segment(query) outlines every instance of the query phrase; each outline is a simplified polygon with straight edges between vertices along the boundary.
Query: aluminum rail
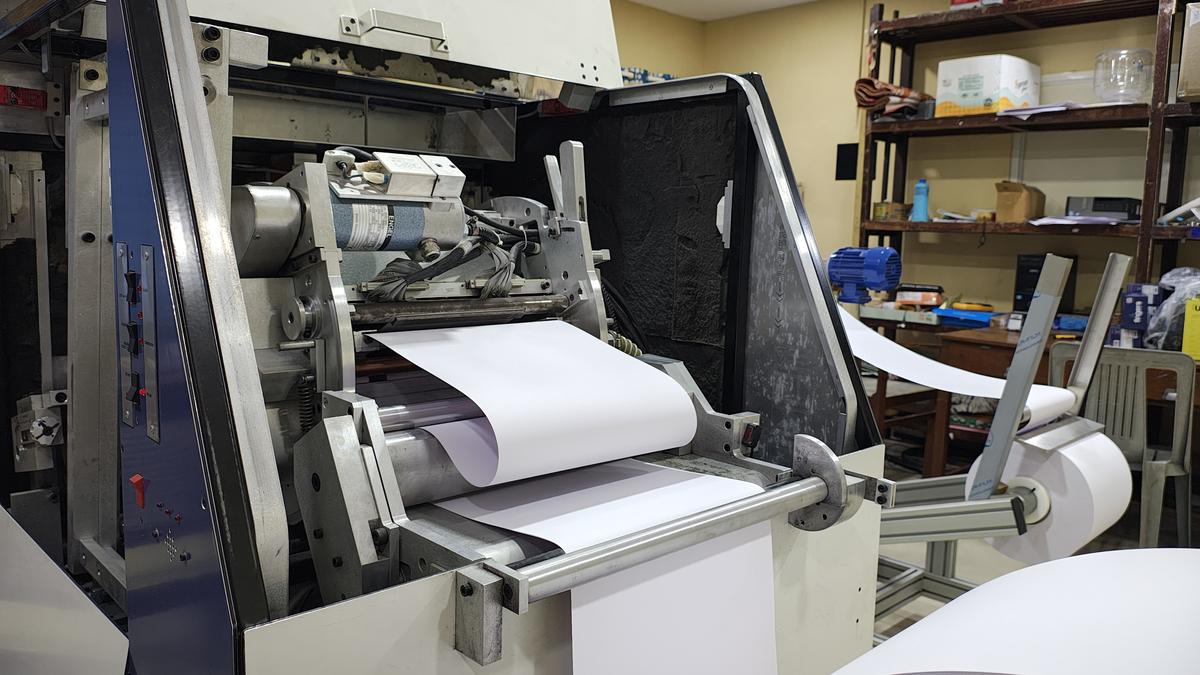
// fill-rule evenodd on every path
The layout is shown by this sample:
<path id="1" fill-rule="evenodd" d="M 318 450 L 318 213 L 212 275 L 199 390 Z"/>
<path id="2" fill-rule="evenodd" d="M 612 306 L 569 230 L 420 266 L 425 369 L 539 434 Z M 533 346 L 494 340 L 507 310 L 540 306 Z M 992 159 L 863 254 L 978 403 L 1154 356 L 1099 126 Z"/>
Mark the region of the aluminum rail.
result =
<path id="1" fill-rule="evenodd" d="M 1075 394 L 1076 401 L 1071 410 L 1071 414 L 1078 415 L 1082 407 L 1084 399 L 1093 377 L 1113 315 L 1120 302 L 1122 285 L 1131 262 L 1130 256 L 1110 252 L 1092 307 L 1092 312 L 1081 340 L 1081 344 L 1067 381 L 1067 388 Z"/>
<path id="2" fill-rule="evenodd" d="M 515 570 L 522 587 L 528 586 L 526 598 L 506 598 L 505 606 L 519 613 L 530 603 L 571 589 L 585 583 L 762 521 L 819 503 L 826 499 L 828 492 L 825 482 L 813 476 L 762 493 L 643 530 L 603 543 Z"/>
<path id="3" fill-rule="evenodd" d="M 383 406 L 378 409 L 380 421 L 385 432 L 404 430 L 430 425 L 483 417 L 483 412 L 469 399 L 465 397 L 452 398 L 418 403 Z"/>
<path id="4" fill-rule="evenodd" d="M 883 511 L 881 515 L 880 532 L 880 542 L 886 544 L 913 542 L 955 541 L 961 539 L 1021 535 L 1027 530 L 1025 498 L 1018 495 L 1008 495 L 984 500 L 926 504 L 902 507 Z"/>

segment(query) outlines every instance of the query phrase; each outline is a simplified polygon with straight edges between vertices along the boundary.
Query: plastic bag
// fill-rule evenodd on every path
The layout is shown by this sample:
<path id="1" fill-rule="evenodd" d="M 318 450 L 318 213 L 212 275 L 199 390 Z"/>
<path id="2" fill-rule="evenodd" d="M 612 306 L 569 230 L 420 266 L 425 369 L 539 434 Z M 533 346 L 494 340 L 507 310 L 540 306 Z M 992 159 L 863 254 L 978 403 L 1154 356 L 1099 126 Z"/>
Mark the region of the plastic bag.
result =
<path id="1" fill-rule="evenodd" d="M 1195 281 L 1200 281 L 1200 269 L 1192 267 L 1179 267 L 1173 269 L 1162 275 L 1158 284 L 1160 287 L 1169 292 Z"/>
<path id="2" fill-rule="evenodd" d="M 1187 301 L 1200 296 L 1200 271 L 1193 268 L 1178 268 L 1167 274 L 1172 274 L 1183 269 L 1190 269 L 1196 273 L 1194 279 L 1180 283 L 1172 294 L 1164 301 L 1151 321 L 1143 338 L 1144 346 L 1151 348 L 1172 351 L 1181 351 L 1182 346 L 1185 312 Z M 1164 281 L 1168 275 L 1163 276 Z"/>

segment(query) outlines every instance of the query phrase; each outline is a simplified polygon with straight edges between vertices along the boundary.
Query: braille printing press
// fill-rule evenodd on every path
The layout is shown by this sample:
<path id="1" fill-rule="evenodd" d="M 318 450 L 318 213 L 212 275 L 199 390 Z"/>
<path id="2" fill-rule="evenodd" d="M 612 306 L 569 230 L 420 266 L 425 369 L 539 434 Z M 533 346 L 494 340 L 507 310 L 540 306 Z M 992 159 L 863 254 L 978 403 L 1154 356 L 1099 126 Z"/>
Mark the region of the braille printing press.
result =
<path id="1" fill-rule="evenodd" d="M 46 92 L 41 105 L 5 108 L 5 132 L 35 141 L 6 153 L 10 231 L 23 227 L 38 244 L 10 270 L 38 291 L 23 327 L 42 345 L 13 426 L 15 471 L 1 474 L 11 514 L 0 549 L 50 571 L 25 587 L 27 604 L 81 590 L 105 612 L 95 617 L 78 607 L 29 653 L 25 672 L 62 672 L 95 661 L 107 628 L 137 672 L 328 672 L 561 673 L 570 659 L 569 591 L 578 585 L 761 521 L 772 521 L 779 666 L 786 672 L 826 672 L 870 647 L 880 510 L 892 498 L 875 430 L 762 82 L 754 76 L 713 75 L 622 89 L 607 2 L 448 0 L 440 3 L 330 2 L 298 12 L 290 2 L 25 3 L 4 21 L 5 85 Z M 375 340 L 382 333 L 537 321 L 561 321 L 669 375 L 691 396 L 697 432 L 684 447 L 655 449 L 645 460 L 754 483 L 761 493 L 576 551 L 459 516 L 433 503 L 475 491 L 426 426 L 483 416 L 475 402 Z M 513 383 L 510 396 L 536 412 L 557 394 Z M 66 260 L 54 260 L 55 231 L 66 233 Z M 685 640 L 688 626 L 669 626 L 662 640 Z M 469 353 L 481 365 L 506 355 Z"/>

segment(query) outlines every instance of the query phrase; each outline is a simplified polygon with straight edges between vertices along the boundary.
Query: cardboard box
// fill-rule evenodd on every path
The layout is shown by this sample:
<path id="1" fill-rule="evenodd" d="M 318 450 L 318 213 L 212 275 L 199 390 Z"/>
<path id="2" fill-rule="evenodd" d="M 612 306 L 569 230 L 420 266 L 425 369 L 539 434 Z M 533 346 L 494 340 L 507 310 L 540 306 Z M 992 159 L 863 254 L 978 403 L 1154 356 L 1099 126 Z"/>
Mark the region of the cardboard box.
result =
<path id="1" fill-rule="evenodd" d="M 917 311 L 909 310 L 905 312 L 905 321 L 911 323 L 917 324 L 936 325 L 940 325 L 940 317 L 936 314 L 930 311 Z"/>
<path id="2" fill-rule="evenodd" d="M 905 311 L 891 307 L 879 307 L 868 305 L 862 305 L 859 309 L 859 317 L 865 319 L 874 319 L 900 322 L 905 320 Z"/>
<path id="3" fill-rule="evenodd" d="M 1021 183 L 1009 181 L 1003 181 L 996 184 L 997 196 L 996 221 L 1004 223 L 1023 222 L 1044 216 L 1045 202 L 1045 194 L 1037 188 Z"/>
<path id="4" fill-rule="evenodd" d="M 1183 33 L 1179 67 L 1178 84 L 1178 98 L 1183 101 L 1200 101 L 1200 3 L 1189 3 L 1186 7 L 1186 19 L 1183 23 Z"/>
<path id="5" fill-rule="evenodd" d="M 941 293 L 934 292 L 912 291 L 897 291 L 895 302 L 900 305 L 910 305 L 935 307 L 942 304 L 943 298 Z"/>
<path id="6" fill-rule="evenodd" d="M 1041 71 L 1037 65 L 1014 56 L 998 54 L 948 60 L 939 62 L 935 117 L 947 117 L 982 114 L 993 114 L 1001 110 L 1032 107 L 1040 104 Z"/>

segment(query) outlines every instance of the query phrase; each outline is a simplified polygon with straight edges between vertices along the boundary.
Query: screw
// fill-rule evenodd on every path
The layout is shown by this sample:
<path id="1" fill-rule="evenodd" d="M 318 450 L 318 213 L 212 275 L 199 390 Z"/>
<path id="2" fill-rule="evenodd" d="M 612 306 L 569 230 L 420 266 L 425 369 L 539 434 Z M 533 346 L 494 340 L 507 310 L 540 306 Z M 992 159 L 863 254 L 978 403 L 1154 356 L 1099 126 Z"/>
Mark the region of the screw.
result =
<path id="1" fill-rule="evenodd" d="M 211 42 L 215 42 L 221 38 L 221 32 L 216 26 L 207 26 L 202 32 L 202 36 L 205 41 Z"/>
<path id="2" fill-rule="evenodd" d="M 879 493 L 886 493 L 888 488 L 887 489 L 887 485 L 880 483 L 882 484 L 878 484 L 877 489 Z"/>
<path id="3" fill-rule="evenodd" d="M 473 594 L 474 590 L 472 585 L 468 583 L 463 583 L 459 588 L 460 595 L 463 597 L 469 597 Z"/>
<path id="4" fill-rule="evenodd" d="M 152 536 L 155 540 L 159 539 L 160 535 L 160 531 L 156 528 L 152 531 Z"/>
<path id="5" fill-rule="evenodd" d="M 210 63 L 214 63 L 220 60 L 221 56 L 221 50 L 215 47 L 206 47 L 201 53 L 203 60 Z"/>
<path id="6" fill-rule="evenodd" d="M 373 542 L 377 546 L 385 545 L 388 540 L 389 534 L 387 529 L 383 526 L 372 529 L 371 533 Z"/>
<path id="7" fill-rule="evenodd" d="M 338 568 L 342 567 L 343 563 L 343 559 L 339 556 L 335 556 L 332 560 L 333 567 Z"/>
<path id="8" fill-rule="evenodd" d="M 178 557 L 180 562 L 186 562 L 190 560 L 192 556 L 190 552 L 184 552 L 180 553 Z"/>
<path id="9" fill-rule="evenodd" d="M 887 503 L 887 500 L 885 496 L 879 496 L 876 500 L 877 504 L 883 505 Z"/>
<path id="10" fill-rule="evenodd" d="M 97 70 L 93 68 L 90 68 L 85 71 L 83 75 L 85 80 L 90 81 L 95 81 L 99 79 L 99 74 Z"/>
<path id="11" fill-rule="evenodd" d="M 318 528 L 313 531 L 313 535 L 314 539 L 323 539 L 323 528 Z"/>

